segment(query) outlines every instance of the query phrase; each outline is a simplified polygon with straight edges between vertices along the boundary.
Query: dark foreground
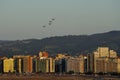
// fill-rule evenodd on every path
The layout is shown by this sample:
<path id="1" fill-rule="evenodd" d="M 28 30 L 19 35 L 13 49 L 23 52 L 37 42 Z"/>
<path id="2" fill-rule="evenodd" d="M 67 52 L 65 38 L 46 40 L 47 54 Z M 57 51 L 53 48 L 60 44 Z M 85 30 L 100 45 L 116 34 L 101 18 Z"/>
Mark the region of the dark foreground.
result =
<path id="1" fill-rule="evenodd" d="M 2 75 L 0 76 L 0 80 L 120 80 L 120 78 L 117 76 L 95 76 L 93 75 L 94 76 L 90 75 L 65 75 L 67 74 L 63 75 L 57 75 L 53 74 L 55 75 L 47 74 L 48 75 L 44 74 L 46 75 Z"/>

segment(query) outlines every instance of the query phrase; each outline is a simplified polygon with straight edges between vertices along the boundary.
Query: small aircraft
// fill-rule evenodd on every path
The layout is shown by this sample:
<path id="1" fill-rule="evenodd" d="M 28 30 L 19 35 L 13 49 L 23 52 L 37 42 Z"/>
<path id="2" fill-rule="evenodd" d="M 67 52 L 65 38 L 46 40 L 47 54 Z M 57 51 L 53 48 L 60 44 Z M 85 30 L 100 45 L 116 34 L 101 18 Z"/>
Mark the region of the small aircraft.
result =
<path id="1" fill-rule="evenodd" d="M 44 28 L 47 26 L 42 26 Z"/>
<path id="2" fill-rule="evenodd" d="M 52 22 L 53 21 L 56 19 L 52 18 Z"/>
<path id="3" fill-rule="evenodd" d="M 49 23 L 52 23 L 52 21 L 49 21 Z"/>
<path id="4" fill-rule="evenodd" d="M 52 18 L 49 22 L 48 24 L 49 26 L 53 24 L 51 23 L 56 19 Z M 47 26 L 44 26 L 46 25 L 42 26 L 44 28 Z"/>

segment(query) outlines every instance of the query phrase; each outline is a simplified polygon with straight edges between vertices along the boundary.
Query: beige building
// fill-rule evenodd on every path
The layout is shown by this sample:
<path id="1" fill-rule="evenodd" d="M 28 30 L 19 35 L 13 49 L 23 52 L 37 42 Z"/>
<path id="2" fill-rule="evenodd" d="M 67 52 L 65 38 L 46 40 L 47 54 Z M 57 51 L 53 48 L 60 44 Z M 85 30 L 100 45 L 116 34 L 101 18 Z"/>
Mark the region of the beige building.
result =
<path id="1" fill-rule="evenodd" d="M 67 70 L 66 71 L 69 72 L 69 71 L 80 72 L 80 59 L 79 58 L 70 58 L 66 60 L 66 68 Z M 81 67 L 82 67 L 82 63 L 81 63 Z M 81 70 L 83 69 L 81 68 Z M 82 61 L 81 61 L 82 62 Z"/>
<path id="2" fill-rule="evenodd" d="M 50 67 L 48 66 L 50 66 L 49 61 L 49 59 L 45 59 L 46 63 L 46 72 L 49 72 L 50 71 Z"/>
<path id="3" fill-rule="evenodd" d="M 113 50 L 110 50 L 109 57 L 112 58 L 116 58 L 117 57 L 117 53 Z"/>
<path id="4" fill-rule="evenodd" d="M 98 47 L 97 52 L 99 53 L 99 57 L 109 57 L 109 48 L 107 47 Z"/>
<path id="5" fill-rule="evenodd" d="M 107 65 L 107 67 L 106 70 L 107 68 L 107 73 L 119 72 L 118 71 L 116 59 L 118 58 L 108 58 L 107 63 L 106 61 Z"/>
<path id="6" fill-rule="evenodd" d="M 106 58 L 98 58 L 97 60 L 96 58 L 96 62 L 95 65 L 96 63 L 95 68 L 95 72 L 93 73 L 102 73 L 100 72 L 105 73 L 107 72 L 106 67 L 107 69 Z"/>
<path id="7" fill-rule="evenodd" d="M 84 73 L 87 72 L 87 57 L 83 55 L 81 55 L 79 56 L 80 64 L 80 73 Z"/>
<path id="8" fill-rule="evenodd" d="M 119 56 L 116 60 L 117 66 L 117 72 L 120 73 L 120 58 Z"/>
<path id="9" fill-rule="evenodd" d="M 50 66 L 49 64 L 50 68 L 49 66 L 50 70 L 49 72 L 55 72 L 55 60 L 53 58 L 49 58 L 49 60 Z"/>
<path id="10" fill-rule="evenodd" d="M 32 57 L 30 56 L 24 56 L 23 61 L 23 72 L 27 73 L 31 73 L 33 71 L 32 68 L 33 70 L 32 65 L 33 67 L 32 63 L 33 65 L 32 61 Z"/>
<path id="11" fill-rule="evenodd" d="M 96 59 L 96 63 L 94 64 L 96 64 L 95 69 L 96 70 L 95 73 L 101 73 L 99 72 L 106 73 L 110 73 L 117 72 L 118 71 L 118 67 L 116 62 L 116 58 L 111 58 L 103 57 L 105 58 L 100 58 Z"/>
<path id="12" fill-rule="evenodd" d="M 100 55 L 98 52 L 93 52 L 93 64 L 92 62 L 93 66 L 93 72 L 96 73 L 97 69 L 96 71 L 97 65 L 96 67 L 97 63 L 97 59 L 99 59 Z"/>
<path id="13" fill-rule="evenodd" d="M 10 72 L 14 72 L 14 59 L 10 58 L 11 59 L 5 59 L 3 60 L 3 64 L 4 68 L 3 66 L 3 72 L 7 73 Z"/>
<path id="14" fill-rule="evenodd" d="M 102 70 L 103 67 L 106 68 L 106 65 L 114 65 L 115 66 L 116 64 L 115 63 L 109 62 L 109 60 L 111 60 L 112 58 L 117 58 L 117 53 L 114 50 L 109 50 L 109 48 L 108 47 L 98 47 L 98 49 L 91 54 L 89 54 L 87 55 L 88 62 L 87 65 L 88 65 L 87 70 L 89 72 L 90 71 L 91 72 L 97 73 L 100 72 L 100 70 L 98 69 L 99 65 L 101 65 L 101 71 L 104 71 L 104 74 L 105 72 L 108 72 L 108 71 Z M 106 64 L 105 60 L 106 61 L 106 58 L 108 59 L 109 64 Z M 110 68 L 111 69 L 111 67 L 109 67 L 108 69 Z M 97 71 L 97 70 L 99 70 Z M 110 71 L 109 71 L 110 72 Z M 113 71 L 114 72 L 114 71 Z"/>
<path id="15" fill-rule="evenodd" d="M 52 58 L 48 58 L 44 60 L 46 60 L 46 72 L 55 72 L 55 60 Z"/>

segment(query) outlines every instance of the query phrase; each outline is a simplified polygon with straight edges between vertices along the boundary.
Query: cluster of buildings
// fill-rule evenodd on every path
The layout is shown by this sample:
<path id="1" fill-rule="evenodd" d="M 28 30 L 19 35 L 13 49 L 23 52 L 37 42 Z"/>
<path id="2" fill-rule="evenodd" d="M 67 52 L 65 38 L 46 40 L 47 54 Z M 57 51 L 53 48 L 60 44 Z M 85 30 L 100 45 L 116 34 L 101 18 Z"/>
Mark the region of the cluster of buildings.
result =
<path id="1" fill-rule="evenodd" d="M 68 73 L 72 71 L 72 72 L 79 73 L 86 73 L 90 72 L 95 73 L 120 73 L 120 59 L 117 55 L 117 53 L 113 50 L 111 50 L 107 47 L 98 47 L 98 49 L 97 49 L 91 53 L 90 53 L 86 55 L 80 54 L 82 55 L 76 56 L 72 56 L 61 54 L 57 54 L 57 56 L 53 57 L 49 57 L 48 54 L 48 52 L 41 52 L 40 51 L 39 56 L 34 56 L 26 55 L 28 56 L 22 55 L 16 55 L 11 58 L 4 57 L 0 58 L 0 73 L 37 73 L 41 72 L 46 73 Z"/>

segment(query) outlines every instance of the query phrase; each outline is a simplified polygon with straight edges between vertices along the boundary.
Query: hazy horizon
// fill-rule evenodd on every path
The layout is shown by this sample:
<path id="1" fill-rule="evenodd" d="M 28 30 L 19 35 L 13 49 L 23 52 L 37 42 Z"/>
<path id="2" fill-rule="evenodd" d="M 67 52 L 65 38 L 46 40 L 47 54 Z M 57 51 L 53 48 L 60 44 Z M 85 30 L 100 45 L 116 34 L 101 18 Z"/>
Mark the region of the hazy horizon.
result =
<path id="1" fill-rule="evenodd" d="M 88 35 L 98 33 L 108 32 L 114 30 L 120 30 L 120 0 L 74 0 L 49 0 L 0 0 L 0 40 L 14 40 L 33 39 L 40 39 L 53 36 L 75 35 Z M 54 20 L 52 21 L 52 19 L 56 19 Z M 50 23 L 51 21 L 51 24 L 48 23 Z"/>

